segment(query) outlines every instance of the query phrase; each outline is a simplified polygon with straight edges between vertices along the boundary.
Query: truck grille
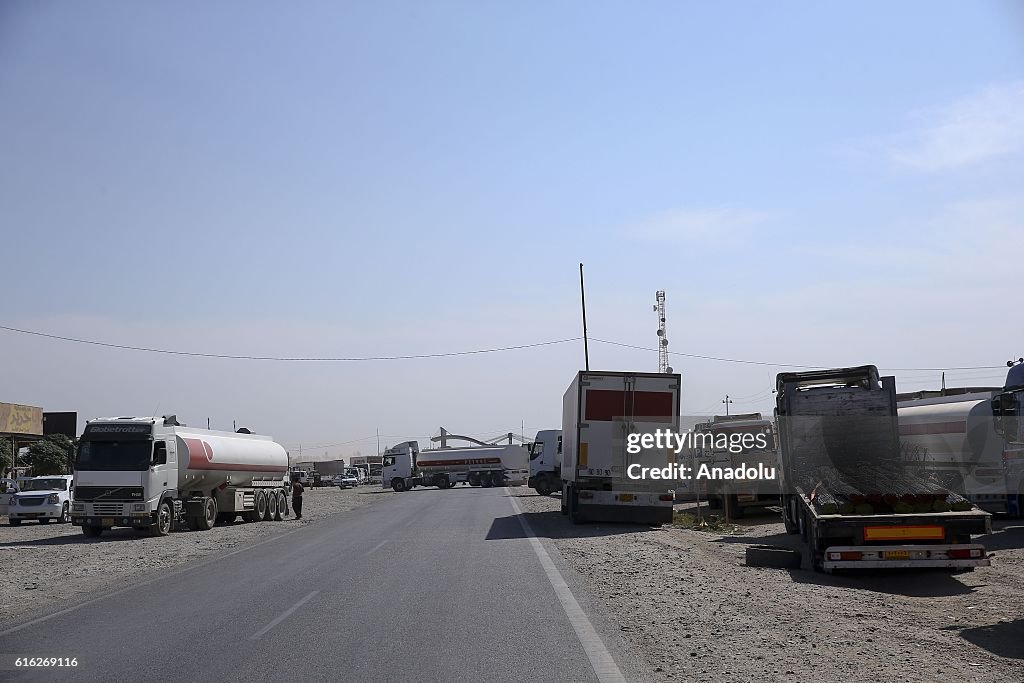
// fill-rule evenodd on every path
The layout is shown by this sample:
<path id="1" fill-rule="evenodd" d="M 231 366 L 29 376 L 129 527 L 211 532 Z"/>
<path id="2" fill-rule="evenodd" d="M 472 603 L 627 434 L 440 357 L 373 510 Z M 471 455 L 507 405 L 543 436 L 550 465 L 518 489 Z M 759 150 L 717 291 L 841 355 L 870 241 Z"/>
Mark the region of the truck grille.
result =
<path id="1" fill-rule="evenodd" d="M 18 504 L 21 506 L 38 506 L 43 504 L 47 496 L 38 496 L 36 497 L 22 497 L 18 498 Z"/>
<path id="2" fill-rule="evenodd" d="M 122 504 L 98 503 L 94 503 L 92 507 L 94 515 L 122 515 Z"/>
<path id="3" fill-rule="evenodd" d="M 120 487 L 110 486 L 79 486 L 74 492 L 74 499 L 79 502 L 83 501 L 98 500 L 143 500 L 144 495 L 142 487 L 124 486 Z"/>

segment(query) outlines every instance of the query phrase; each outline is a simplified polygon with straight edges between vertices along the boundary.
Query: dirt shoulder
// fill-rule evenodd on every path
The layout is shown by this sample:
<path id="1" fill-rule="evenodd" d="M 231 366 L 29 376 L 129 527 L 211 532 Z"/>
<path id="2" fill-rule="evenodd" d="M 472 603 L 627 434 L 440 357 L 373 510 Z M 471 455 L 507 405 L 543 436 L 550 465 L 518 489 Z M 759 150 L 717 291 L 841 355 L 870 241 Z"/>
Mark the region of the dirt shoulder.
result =
<path id="1" fill-rule="evenodd" d="M 118 585 L 123 585 L 155 572 L 182 565 L 213 554 L 243 547 L 295 528 L 317 522 L 335 514 L 355 509 L 395 494 L 376 487 L 366 486 L 354 489 L 318 488 L 305 491 L 303 519 L 296 521 L 292 515 L 279 522 L 237 523 L 216 527 L 208 532 L 182 531 L 159 538 L 149 537 L 135 530 L 123 528 L 109 530 L 97 539 L 85 539 L 79 527 L 66 524 L 26 522 L 17 527 L 7 526 L 7 516 L 0 517 L 0 603 L 6 618 L 16 618 L 75 602 Z"/>
<path id="2" fill-rule="evenodd" d="M 512 489 L 537 536 L 549 538 L 564 559 L 582 576 L 586 586 L 620 628 L 625 641 L 646 661 L 653 676 L 663 680 L 735 681 L 764 680 L 1007 681 L 1024 679 L 1024 522 L 996 522 L 997 531 L 981 540 L 995 555 L 990 566 L 959 576 L 940 571 L 893 572 L 832 576 L 801 570 L 762 569 L 744 566 L 745 547 L 755 543 L 798 546 L 774 514 L 743 520 L 737 528 L 716 532 L 603 524 L 573 525 L 559 513 L 558 496 L 542 497 L 525 488 Z"/>

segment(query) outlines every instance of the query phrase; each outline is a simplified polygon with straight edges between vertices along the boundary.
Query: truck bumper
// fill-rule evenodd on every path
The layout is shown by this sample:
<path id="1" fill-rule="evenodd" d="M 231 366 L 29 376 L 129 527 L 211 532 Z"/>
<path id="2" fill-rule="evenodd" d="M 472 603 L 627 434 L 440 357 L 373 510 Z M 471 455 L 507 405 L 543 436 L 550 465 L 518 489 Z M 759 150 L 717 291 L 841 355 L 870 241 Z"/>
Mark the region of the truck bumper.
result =
<path id="1" fill-rule="evenodd" d="M 831 546 L 825 551 L 822 567 L 825 571 L 840 569 L 917 568 L 968 568 L 991 565 L 984 547 L 981 544 L 965 544 L 961 545 L 904 545 L 882 546 Z"/>
<path id="2" fill-rule="evenodd" d="M 72 524 L 78 526 L 94 526 L 106 528 L 119 527 L 147 528 L 153 525 L 154 521 L 152 513 L 147 513 L 146 516 L 127 516 L 106 517 L 84 516 L 72 516 Z"/>
<path id="3" fill-rule="evenodd" d="M 616 521 L 646 524 L 662 524 L 671 522 L 673 513 L 673 502 L 671 494 L 663 493 L 612 491 L 595 491 L 582 489 L 578 491 L 578 500 L 575 517 L 583 521 Z M 661 500 L 661 496 L 667 496 L 669 500 Z"/>

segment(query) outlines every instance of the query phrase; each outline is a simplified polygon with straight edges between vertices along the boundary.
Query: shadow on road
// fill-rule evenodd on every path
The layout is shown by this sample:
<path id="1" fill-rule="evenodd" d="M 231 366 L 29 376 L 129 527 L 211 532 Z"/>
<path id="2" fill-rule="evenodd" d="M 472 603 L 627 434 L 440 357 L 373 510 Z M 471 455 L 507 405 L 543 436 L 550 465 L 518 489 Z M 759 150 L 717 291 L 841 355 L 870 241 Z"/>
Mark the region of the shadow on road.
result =
<path id="1" fill-rule="evenodd" d="M 993 520 L 993 532 L 989 534 L 972 538 L 972 542 L 983 544 L 987 550 L 1003 550 L 1024 548 L 1024 520 Z"/>
<path id="2" fill-rule="evenodd" d="M 913 597 L 942 597 L 969 594 L 975 592 L 974 588 L 964 584 L 945 570 L 918 569 L 906 570 L 891 569 L 873 570 L 857 570 L 857 573 L 831 575 L 804 570 L 789 570 L 792 580 L 796 583 L 863 590 L 880 593 Z"/>
<path id="3" fill-rule="evenodd" d="M 998 656 L 1015 659 L 1024 659 L 1024 619 L 1019 619 L 1012 621 L 1004 621 L 989 625 L 963 629 L 960 634 L 965 640 Z M 945 627 L 945 630 L 958 630 L 956 626 Z"/>
<path id="4" fill-rule="evenodd" d="M 64 545 L 85 544 L 138 540 L 146 537 L 145 534 L 125 528 L 105 531 L 103 535 L 97 538 L 87 538 L 81 533 L 43 538 L 29 539 L 17 541 L 4 542 L 0 545 L 7 547 L 43 547 Z"/>
<path id="5" fill-rule="evenodd" d="M 557 510 L 546 512 L 522 513 L 522 517 L 527 521 L 534 534 L 538 537 L 556 539 L 567 538 L 594 537 L 642 532 L 660 528 L 646 525 L 623 523 L 585 523 L 574 525 Z M 512 515 L 505 517 L 495 518 L 489 530 L 485 540 L 501 540 L 519 538 L 527 538 L 517 515 Z"/>

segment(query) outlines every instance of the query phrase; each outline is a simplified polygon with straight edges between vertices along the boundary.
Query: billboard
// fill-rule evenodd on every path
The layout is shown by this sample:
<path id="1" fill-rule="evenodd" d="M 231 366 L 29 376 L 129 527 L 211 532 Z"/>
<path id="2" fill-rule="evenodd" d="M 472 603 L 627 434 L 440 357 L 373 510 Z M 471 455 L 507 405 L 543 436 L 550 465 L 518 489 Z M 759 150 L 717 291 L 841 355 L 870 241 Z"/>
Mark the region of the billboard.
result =
<path id="1" fill-rule="evenodd" d="M 41 408 L 16 404 L 0 403 L 0 433 L 32 435 L 43 436 L 43 412 Z"/>
<path id="2" fill-rule="evenodd" d="M 77 437 L 77 412 L 43 412 L 43 435 L 62 434 L 73 440 Z"/>

